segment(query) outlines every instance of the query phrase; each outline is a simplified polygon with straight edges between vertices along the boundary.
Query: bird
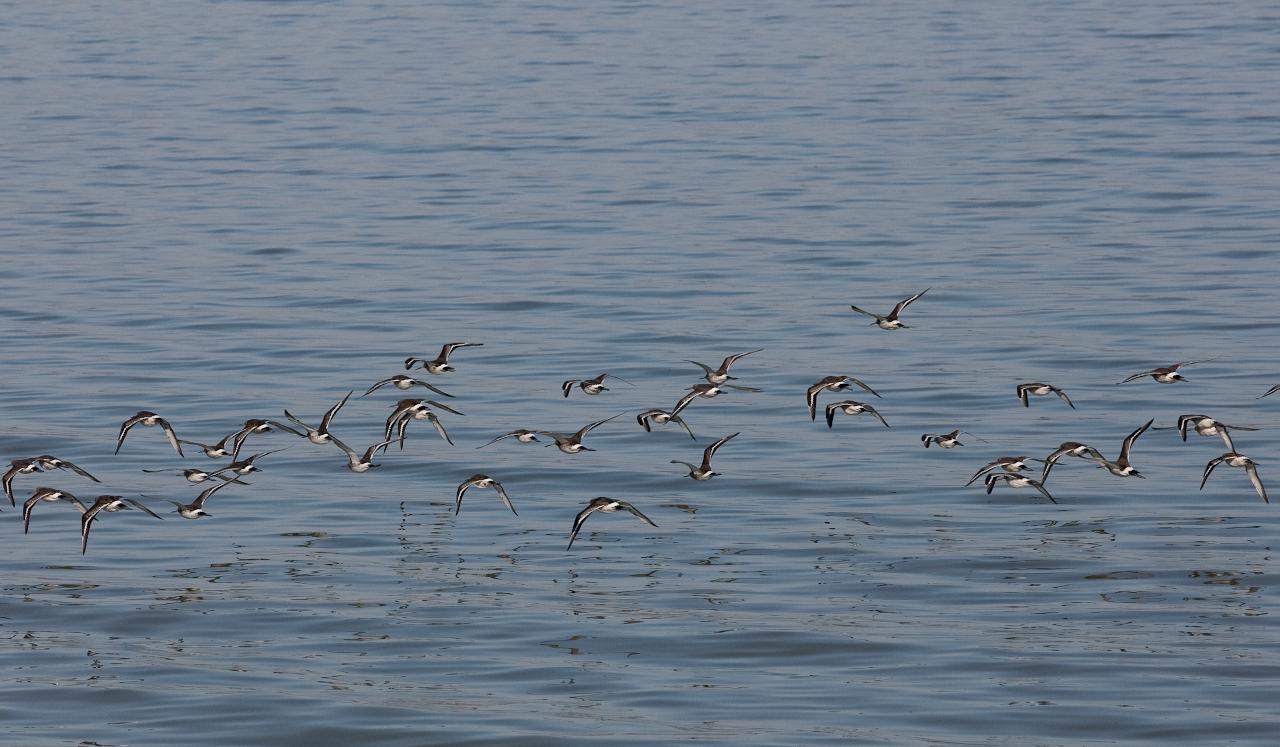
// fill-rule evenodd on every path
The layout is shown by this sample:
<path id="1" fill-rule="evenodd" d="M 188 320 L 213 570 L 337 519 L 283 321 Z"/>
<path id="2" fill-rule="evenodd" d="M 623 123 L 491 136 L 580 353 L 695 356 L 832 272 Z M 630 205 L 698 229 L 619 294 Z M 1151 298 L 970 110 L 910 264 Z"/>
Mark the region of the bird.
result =
<path id="1" fill-rule="evenodd" d="M 562 383 L 561 387 L 565 398 L 568 398 L 575 385 L 588 395 L 597 395 L 604 391 L 608 391 L 608 389 L 604 384 L 605 378 L 613 378 L 635 387 L 633 383 L 615 375 L 612 375 L 606 372 L 600 374 L 594 378 L 581 380 L 567 380 Z"/>
<path id="2" fill-rule="evenodd" d="M 4 474 L 2 478 L 4 492 L 11 502 L 11 506 L 17 506 L 13 491 L 13 481 L 18 475 L 31 474 L 44 471 L 40 467 L 37 459 L 20 459 L 11 461 L 9 469 Z"/>
<path id="3" fill-rule="evenodd" d="M 928 292 L 931 288 L 926 289 L 898 303 L 888 315 L 882 316 L 851 305 L 851 309 L 862 314 L 873 317 L 875 321 L 871 323 L 885 330 L 895 330 L 908 327 L 898 319 L 907 306 Z"/>
<path id="4" fill-rule="evenodd" d="M 1140 478 L 1144 477 L 1130 464 L 1130 452 L 1134 443 L 1140 435 L 1148 429 L 1154 421 L 1154 418 L 1137 428 L 1125 438 L 1118 458 L 1113 462 L 1100 456 L 1094 459 L 1100 466 L 1105 468 L 1114 475 L 1125 477 L 1131 476 Z"/>
<path id="5" fill-rule="evenodd" d="M 823 390 L 834 391 L 840 391 L 848 388 L 850 384 L 854 384 L 880 398 L 880 395 L 863 382 L 853 377 L 832 375 L 826 377 L 809 387 L 807 391 L 807 401 L 812 420 L 816 420 L 816 406 L 818 394 Z"/>
<path id="6" fill-rule="evenodd" d="M 540 434 L 552 437 L 555 441 L 554 445 L 562 452 L 568 454 L 574 454 L 580 451 L 595 451 L 593 449 L 583 446 L 582 441 L 587 434 L 599 426 L 618 417 L 623 413 L 618 414 L 606 419 L 587 424 L 571 435 L 548 431 L 539 431 Z"/>
<path id="7" fill-rule="evenodd" d="M 1010 457 L 1001 457 L 992 461 L 976 472 L 970 480 L 966 483 L 966 487 L 970 485 L 980 477 L 990 474 L 994 469 L 1001 469 L 1006 472 L 1014 473 L 1029 469 L 1028 461 L 1028 457 L 1024 456 L 1014 456 Z M 1043 478 L 1039 481 L 1043 484 Z"/>
<path id="8" fill-rule="evenodd" d="M 194 445 L 200 447 L 206 456 L 212 459 L 218 459 L 231 456 L 231 452 L 228 446 L 228 442 L 232 440 L 237 433 L 233 432 L 214 444 L 203 444 L 203 443 L 179 439 L 180 444 Z"/>
<path id="9" fill-rule="evenodd" d="M 1075 409 L 1074 405 L 1065 392 L 1058 388 L 1048 384 L 1040 383 L 1025 383 L 1017 385 L 1016 389 L 1017 393 L 1024 407 L 1029 407 L 1029 400 L 1028 395 L 1045 396 L 1053 392 L 1073 409 Z"/>
<path id="10" fill-rule="evenodd" d="M 317 445 L 323 445 L 329 443 L 332 437 L 329 431 L 332 420 L 347 402 L 354 391 L 353 389 L 341 400 L 326 411 L 323 416 L 319 426 L 314 428 L 297 418 L 286 409 L 284 413 L 289 420 L 304 429 L 308 440 Z"/>
<path id="11" fill-rule="evenodd" d="M 248 484 L 241 481 L 237 478 L 227 478 L 222 474 L 233 469 L 233 465 L 218 470 L 212 471 L 207 471 L 196 468 L 189 468 L 177 470 L 171 469 L 143 469 L 142 471 L 146 473 L 170 473 L 177 472 L 181 473 L 186 480 L 193 484 L 199 484 L 215 477 L 227 481 L 237 482 L 241 484 Z"/>
<path id="12" fill-rule="evenodd" d="M 428 419 L 441 437 L 451 445 L 453 444 L 438 416 L 430 408 L 435 407 L 459 415 L 464 414 L 446 405 L 430 400 L 406 398 L 399 400 L 393 408 L 391 415 L 387 418 L 384 434 L 384 439 L 393 440 L 392 433 L 398 431 L 398 439 L 402 450 L 404 443 L 408 425 L 411 420 Z"/>
<path id="13" fill-rule="evenodd" d="M 101 482 L 100 480 L 79 466 L 67 460 L 64 460 L 54 456 L 45 454 L 33 458 L 41 470 L 46 471 L 51 471 L 57 469 L 69 469 L 81 476 L 96 482 Z"/>
<path id="14" fill-rule="evenodd" d="M 639 413 L 636 418 L 637 422 L 643 427 L 646 432 L 651 432 L 651 427 L 650 422 L 660 425 L 664 425 L 673 422 L 679 424 L 687 432 L 691 439 L 696 440 L 696 438 L 680 415 L 656 408 Z"/>
<path id="15" fill-rule="evenodd" d="M 723 388 L 719 385 L 700 383 L 690 387 L 690 391 L 679 399 L 674 407 L 670 411 L 672 415 L 677 415 L 693 401 L 698 398 L 714 398 L 722 392 Z"/>
<path id="16" fill-rule="evenodd" d="M 528 443 L 539 442 L 537 438 L 537 431 L 525 429 L 516 429 L 507 433 L 498 436 L 486 443 L 476 447 L 477 449 L 486 447 L 504 439 L 513 437 L 522 443 Z"/>
<path id="17" fill-rule="evenodd" d="M 445 397 L 454 398 L 453 395 L 429 383 L 404 374 L 398 374 L 379 381 L 372 385 L 361 397 L 365 397 L 386 385 L 390 384 L 401 390 L 407 390 L 415 386 L 421 386 L 426 388 L 435 393 Z"/>
<path id="18" fill-rule="evenodd" d="M 711 460 L 717 450 L 740 433 L 736 432 L 712 443 L 704 449 L 702 463 L 696 466 L 690 463 L 678 460 L 671 460 L 671 462 L 685 465 L 689 470 L 688 477 L 698 481 L 704 481 L 721 474 L 711 469 Z"/>
<path id="19" fill-rule="evenodd" d="M 996 483 L 1002 480 L 1011 488 L 1033 487 L 1053 503 L 1058 503 L 1040 481 L 1033 478 L 1009 472 L 992 472 L 987 475 L 984 481 L 988 495 L 992 492 Z"/>
<path id="20" fill-rule="evenodd" d="M 219 490 L 228 485 L 230 481 L 225 481 L 204 490 L 191 503 L 187 504 L 171 499 L 165 499 L 175 505 L 178 514 L 187 519 L 197 519 L 212 515 L 203 510 L 206 501 Z"/>
<path id="21" fill-rule="evenodd" d="M 255 464 L 256 460 L 271 454 L 277 453 L 285 449 L 277 449 L 273 450 L 254 454 L 241 460 L 235 461 L 225 469 L 232 471 L 241 476 L 249 474 L 253 472 L 262 471 Z"/>
<path id="22" fill-rule="evenodd" d="M 959 440 L 959 436 L 962 431 L 957 429 L 945 434 L 922 434 L 921 440 L 925 448 L 929 448 L 933 443 L 944 449 L 949 449 L 963 445 Z"/>
<path id="23" fill-rule="evenodd" d="M 116 512 L 132 508 L 136 508 L 158 519 L 162 518 L 138 501 L 114 495 L 100 495 L 95 501 L 81 516 L 82 556 L 86 552 L 90 529 L 100 512 Z"/>
<path id="24" fill-rule="evenodd" d="M 64 501 L 70 503 L 79 508 L 82 514 L 89 509 L 77 497 L 67 492 L 47 487 L 38 487 L 30 498 L 26 500 L 23 506 L 23 512 L 24 534 L 29 533 L 29 526 L 33 509 L 41 502 L 53 502 Z"/>
<path id="25" fill-rule="evenodd" d="M 362 473 L 380 465 L 372 462 L 373 456 L 377 450 L 384 447 L 393 441 L 387 440 L 370 446 L 361 456 L 335 436 L 330 436 L 330 442 L 345 452 L 348 458 L 348 469 L 353 472 Z"/>
<path id="26" fill-rule="evenodd" d="M 855 415 L 868 412 L 876 416 L 885 427 L 890 427 L 888 423 L 876 409 L 868 404 L 851 400 L 845 400 L 827 404 L 825 410 L 827 423 L 829 428 L 833 427 L 834 417 L 837 411 L 850 415 Z"/>
<path id="27" fill-rule="evenodd" d="M 1220 464 L 1245 469 L 1256 491 L 1265 503 L 1269 503 L 1264 487 L 1259 477 L 1256 462 L 1247 456 L 1231 451 L 1211 460 L 1206 464 L 1200 488 L 1202 491 L 1212 471 Z"/>
<path id="28" fill-rule="evenodd" d="M 423 369 L 432 374 L 438 375 L 455 370 L 448 362 L 450 356 L 457 348 L 476 346 L 482 346 L 484 343 L 452 342 L 443 345 L 440 353 L 434 360 L 428 360 L 424 358 L 410 357 L 405 359 L 405 370 L 411 369 L 415 362 L 421 362 Z"/>
<path id="29" fill-rule="evenodd" d="M 182 450 L 180 441 L 169 422 L 155 413 L 144 410 L 127 419 L 122 423 L 119 431 L 115 453 L 118 454 L 121 447 L 129 431 L 136 425 L 153 426 L 160 426 L 168 440 L 180 456 L 184 456 Z"/>
<path id="30" fill-rule="evenodd" d="M 1180 362 L 1174 363 L 1166 367 L 1160 367 L 1130 375 L 1117 384 L 1127 383 L 1149 375 L 1156 381 L 1163 384 L 1168 384 L 1186 380 L 1178 370 L 1183 367 L 1206 361 L 1200 361 Z"/>
<path id="31" fill-rule="evenodd" d="M 736 380 L 737 377 L 729 375 L 728 371 L 733 364 L 743 357 L 762 351 L 763 348 L 726 356 L 716 370 L 707 365 L 696 361 L 685 359 L 685 361 L 694 364 L 703 370 L 706 381 L 714 385 L 721 385 L 730 380 Z M 747 387 L 733 386 L 737 389 L 749 391 L 761 391 L 753 387 Z"/>
<path id="32" fill-rule="evenodd" d="M 494 488 L 504 504 L 511 510 L 513 514 L 518 515 L 502 484 L 494 478 L 481 473 L 473 475 L 459 485 L 456 492 L 456 501 L 455 516 L 460 513 L 463 497 L 467 490 L 473 487 L 480 488 Z"/>
<path id="33" fill-rule="evenodd" d="M 1205 415 L 1193 414 L 1179 415 L 1177 428 L 1180 432 L 1183 441 L 1187 441 L 1187 431 L 1190 426 L 1198 435 L 1211 437 L 1220 436 L 1229 452 L 1235 452 L 1234 446 L 1228 430 L 1256 431 L 1258 428 L 1239 426 L 1229 426 Z"/>
<path id="34" fill-rule="evenodd" d="M 273 420 L 257 419 L 247 419 L 241 429 L 232 435 L 233 444 L 232 451 L 232 460 L 237 459 L 239 452 L 248 436 L 252 434 L 265 433 L 278 429 L 300 437 L 306 437 L 307 434 Z"/>
<path id="35" fill-rule="evenodd" d="M 1280 383 L 1271 387 L 1269 390 L 1255 399 L 1260 399 L 1268 396 L 1275 393 L 1280 390 Z"/>
<path id="36" fill-rule="evenodd" d="M 1040 481 L 1044 483 L 1053 466 L 1062 458 L 1066 456 L 1094 459 L 1096 461 L 1105 459 L 1097 449 L 1079 442 L 1067 441 L 1061 443 L 1059 447 L 1044 460 L 1045 464 Z"/>
<path id="37" fill-rule="evenodd" d="M 596 512 L 610 513 L 619 510 L 629 512 L 652 526 L 657 527 L 655 523 L 629 502 L 605 497 L 598 497 L 591 500 L 586 507 L 575 516 L 571 533 L 566 551 L 570 549 L 586 519 Z"/>

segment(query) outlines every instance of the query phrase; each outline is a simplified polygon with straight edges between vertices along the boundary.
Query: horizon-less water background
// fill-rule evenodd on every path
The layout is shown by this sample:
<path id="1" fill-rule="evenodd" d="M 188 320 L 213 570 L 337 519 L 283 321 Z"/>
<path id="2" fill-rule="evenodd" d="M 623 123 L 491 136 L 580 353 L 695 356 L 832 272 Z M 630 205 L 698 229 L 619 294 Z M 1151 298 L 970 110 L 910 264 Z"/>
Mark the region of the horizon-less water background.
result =
<path id="1" fill-rule="evenodd" d="M 129 512 L 102 516 L 82 558 L 74 510 L 42 504 L 24 537 L 19 510 L 3 507 L 0 743 L 18 745 L 395 745 L 1273 744 L 1280 727 L 1274 549 L 1280 506 L 1263 504 L 1241 471 L 1223 467 L 1198 491 L 1203 465 L 1225 450 L 1220 441 L 1152 429 L 1133 450 L 1145 480 L 1115 478 L 1081 461 L 1063 461 L 1048 480 L 1059 506 L 1027 491 L 962 486 L 974 471 L 998 455 L 1045 455 L 1069 438 L 1114 455 L 1133 427 L 1196 412 L 1260 430 L 1235 435 L 1268 483 L 1280 479 L 1279 397 L 1255 399 L 1280 379 L 1277 347 L 1280 113 L 1280 13 L 1267 3 L 569 3 L 160 3 L 0 4 L 0 342 L 0 457 L 53 453 L 90 469 L 102 486 L 65 471 L 17 478 L 20 500 L 39 486 L 140 497 L 158 511 L 201 490 L 149 469 L 214 464 L 194 450 L 182 461 L 154 429 L 137 428 L 113 457 L 118 423 L 141 408 L 162 413 L 184 438 L 213 442 L 250 417 L 318 419 L 325 408 L 452 340 L 484 343 L 455 354 L 456 372 L 432 378 L 466 416 L 442 415 L 454 448 L 421 423 L 367 475 L 347 472 L 337 450 L 277 434 L 254 437 L 264 472 L 216 494 L 201 522 Z M 643 433 L 633 414 L 674 403 L 705 363 L 758 347 L 733 369 L 745 386 L 685 411 L 697 443 L 672 427 Z M 810 422 L 802 392 L 820 377 L 846 372 L 871 384 L 890 429 L 865 416 Z M 625 411 L 586 439 L 598 451 L 571 456 L 510 440 L 475 448 L 516 426 L 565 431 Z M 373 443 L 397 394 L 384 390 L 346 405 L 333 431 L 356 447 Z M 573 514 L 598 494 L 634 501 L 659 527 L 620 514 L 593 516 L 566 553 Z M 881 332 L 847 305 L 881 310 L 928 286 L 900 333 Z M 455 517 L 454 486 L 476 471 L 503 480 L 520 515 L 510 515 L 491 491 L 472 491 Z M 693 483 L 671 459 L 695 461 L 710 440 L 734 432 L 709 483 Z M 1152 366 L 1203 358 L 1177 386 L 1114 382 Z M 627 379 L 599 397 L 560 396 L 559 382 L 607 371 Z M 1038 379 L 1066 389 L 1077 410 L 1050 396 L 1020 407 L 1013 386 Z M 971 431 L 953 451 L 920 448 L 921 433 Z"/>

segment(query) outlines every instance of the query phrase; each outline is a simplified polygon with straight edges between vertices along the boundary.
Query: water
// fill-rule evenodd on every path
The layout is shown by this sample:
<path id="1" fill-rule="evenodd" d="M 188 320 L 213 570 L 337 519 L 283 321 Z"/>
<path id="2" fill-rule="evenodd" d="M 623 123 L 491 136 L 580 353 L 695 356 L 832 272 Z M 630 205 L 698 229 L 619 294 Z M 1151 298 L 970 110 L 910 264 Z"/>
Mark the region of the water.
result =
<path id="1" fill-rule="evenodd" d="M 98 492 L 190 500 L 200 489 L 139 469 L 214 464 L 198 455 L 180 461 L 154 429 L 137 429 L 112 457 L 118 423 L 143 407 L 164 414 L 184 438 L 213 441 L 251 417 L 318 417 L 331 404 L 456 339 L 485 343 L 456 353 L 456 372 L 431 379 L 454 394 L 450 448 L 423 422 L 368 475 L 347 473 L 337 451 L 276 434 L 253 437 L 265 472 L 210 499 L 211 519 L 154 521 L 135 512 L 103 516 L 81 558 L 74 511 L 41 505 L 24 537 L 18 511 L 4 507 L 7 556 L 0 607 L 1 743 L 26 745 L 429 744 L 1272 744 L 1280 721 L 1270 690 L 1280 672 L 1274 609 L 1276 507 L 1261 503 L 1240 470 L 1221 468 L 1201 493 L 1197 479 L 1221 443 L 1154 429 L 1133 450 L 1145 480 L 1119 480 L 1076 460 L 1061 463 L 1048 482 L 1059 506 L 1026 491 L 961 487 L 989 459 L 1085 440 L 1113 458 L 1134 426 L 1195 411 L 1263 430 L 1236 434 L 1267 482 L 1276 478 L 1278 398 L 1254 399 L 1277 380 L 1277 34 L 1280 18 L 1267 4 L 1139 3 L 457 3 L 141 2 L 60 7 L 6 3 L 1 26 L 0 337 L 4 342 L 0 456 L 60 455 L 97 474 L 101 487 L 67 472 L 18 478 L 19 498 L 46 483 L 92 499 Z M 643 433 L 633 413 L 674 403 L 705 363 L 761 346 L 733 371 L 761 393 L 731 391 L 685 411 L 698 443 L 671 427 Z M 889 430 L 868 417 L 806 420 L 804 387 L 839 372 L 875 386 Z M 397 392 L 384 390 L 346 406 L 333 430 L 356 447 L 372 443 Z M 583 455 L 489 439 L 518 426 L 566 431 L 626 411 L 588 437 Z M 598 494 L 634 501 L 659 527 L 619 514 L 593 516 L 566 553 L 573 514 Z M 881 332 L 847 305 L 881 310 L 928 286 L 900 333 Z M 455 518 L 454 487 L 477 470 L 503 480 L 520 514 L 513 517 L 490 491 L 472 491 Z M 695 484 L 668 460 L 696 461 L 710 439 L 741 431 L 715 458 L 721 477 Z M 1152 366 L 1203 358 L 1178 386 L 1114 382 Z M 631 380 L 598 397 L 560 396 L 559 382 L 607 371 Z M 1019 407 L 1013 386 L 1035 379 L 1065 388 L 1078 410 L 1050 396 Z M 973 432 L 955 450 L 920 449 L 921 432 Z"/>

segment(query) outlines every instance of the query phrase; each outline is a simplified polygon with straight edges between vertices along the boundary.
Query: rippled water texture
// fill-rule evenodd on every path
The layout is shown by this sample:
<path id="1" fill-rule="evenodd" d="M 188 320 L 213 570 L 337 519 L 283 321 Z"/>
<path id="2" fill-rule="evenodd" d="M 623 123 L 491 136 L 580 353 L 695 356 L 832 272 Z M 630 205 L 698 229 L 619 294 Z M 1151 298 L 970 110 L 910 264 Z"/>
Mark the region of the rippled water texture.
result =
<path id="1" fill-rule="evenodd" d="M 1277 328 L 1280 15 L 1266 3 L 430 3 L 6 3 L 0 21 L 0 324 L 4 461 L 51 452 L 102 479 L 101 486 L 63 471 L 16 478 L 20 502 L 38 486 L 137 497 L 159 511 L 201 489 L 150 469 L 213 465 L 195 450 L 180 460 L 155 428 L 136 428 L 113 457 L 117 426 L 140 408 L 162 413 L 185 439 L 214 441 L 250 417 L 317 419 L 352 389 L 333 431 L 361 451 L 380 436 L 396 390 L 362 391 L 450 341 L 483 342 L 453 355 L 456 371 L 431 378 L 465 416 L 442 413 L 453 448 L 422 421 L 366 475 L 346 471 L 339 450 L 276 433 L 251 437 L 264 471 L 210 498 L 208 519 L 155 521 L 137 511 L 101 515 L 81 557 L 74 510 L 41 504 L 23 537 L 20 506 L 0 514 L 5 551 L 0 612 L 0 743 L 19 745 L 417 745 L 1274 744 L 1280 728 L 1274 550 L 1280 506 L 1263 504 L 1241 470 L 1222 466 L 1199 491 L 1203 465 L 1225 449 L 1219 440 L 1152 428 L 1132 451 L 1144 479 L 1114 477 L 1082 460 L 1063 460 L 1047 482 L 1057 506 L 1028 489 L 963 487 L 976 469 L 999 455 L 1045 456 L 1065 440 L 1086 441 L 1114 459 L 1125 435 L 1151 417 L 1163 428 L 1190 412 L 1261 430 L 1234 433 L 1266 482 L 1280 479 L 1279 396 L 1256 399 L 1279 379 Z M 742 386 L 684 410 L 696 443 L 674 426 L 641 431 L 634 413 L 675 403 L 706 363 L 758 347 L 732 369 Z M 819 396 L 872 401 L 891 428 L 866 415 L 809 420 L 803 390 L 826 374 L 852 374 L 877 389 Z M 580 455 L 493 437 L 518 427 L 565 431 L 624 412 L 590 434 Z M 631 500 L 657 527 L 623 513 L 593 515 L 566 552 L 573 516 L 596 495 Z M 501 479 L 519 515 L 476 488 L 455 516 L 454 487 L 476 471 Z M 849 304 L 881 312 L 926 287 L 896 333 L 876 329 Z M 698 463 L 705 444 L 740 431 L 715 457 L 716 479 L 694 483 L 672 459 Z M 1115 381 L 1158 365 L 1199 360 L 1179 385 Z M 560 382 L 607 371 L 623 378 L 598 397 L 560 395 Z M 1029 380 L 1063 387 L 1078 409 L 1050 395 L 1021 408 L 1013 387 Z M 920 435 L 959 428 L 963 448 L 921 449 Z"/>

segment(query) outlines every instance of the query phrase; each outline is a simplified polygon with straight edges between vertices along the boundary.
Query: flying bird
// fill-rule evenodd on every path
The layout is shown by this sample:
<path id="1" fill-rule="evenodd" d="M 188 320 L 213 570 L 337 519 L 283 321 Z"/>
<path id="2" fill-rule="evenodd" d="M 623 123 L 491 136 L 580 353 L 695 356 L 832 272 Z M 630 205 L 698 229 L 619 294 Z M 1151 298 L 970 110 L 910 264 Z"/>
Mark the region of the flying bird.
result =
<path id="1" fill-rule="evenodd" d="M 928 292 L 929 288 L 926 289 L 898 303 L 889 314 L 882 316 L 851 305 L 851 310 L 872 317 L 876 320 L 871 323 L 885 330 L 895 330 L 909 327 L 899 320 L 899 315 L 913 302 Z"/>
<path id="2" fill-rule="evenodd" d="M 629 502 L 605 497 L 598 497 L 589 502 L 588 506 L 576 515 L 566 550 L 570 549 L 586 519 L 596 512 L 610 513 L 619 510 L 629 512 L 652 526 L 657 527 L 655 523 Z"/>

